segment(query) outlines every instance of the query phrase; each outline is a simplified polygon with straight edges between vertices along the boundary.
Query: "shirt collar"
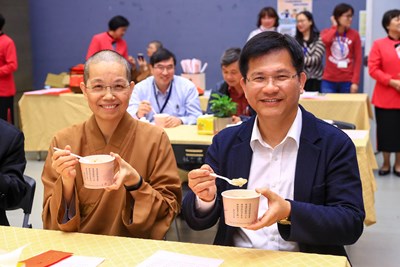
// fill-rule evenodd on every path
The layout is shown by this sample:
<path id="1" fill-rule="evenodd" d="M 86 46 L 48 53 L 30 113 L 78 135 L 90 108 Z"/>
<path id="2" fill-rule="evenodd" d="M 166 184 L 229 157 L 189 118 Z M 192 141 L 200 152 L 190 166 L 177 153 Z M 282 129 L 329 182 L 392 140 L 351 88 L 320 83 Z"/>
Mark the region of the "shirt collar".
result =
<path id="1" fill-rule="evenodd" d="M 276 27 L 274 27 L 274 26 L 270 28 L 266 28 L 261 25 L 260 25 L 259 29 L 262 31 L 276 31 Z"/>
<path id="2" fill-rule="evenodd" d="M 171 89 L 174 79 L 174 77 L 171 81 L 170 84 L 164 94 L 158 87 L 156 83 L 154 77 L 153 79 L 153 85 L 156 90 L 155 89 L 156 95 L 167 95 Z"/>
<path id="3" fill-rule="evenodd" d="M 295 141 L 297 148 L 299 147 L 301 131 L 302 127 L 302 113 L 300 108 L 298 107 L 297 115 L 296 116 L 287 134 L 280 144 L 284 143 L 289 138 L 290 138 Z M 264 141 L 259 130 L 258 123 L 258 115 L 257 115 L 254 123 L 250 142 L 250 146 L 254 152 L 256 142 L 258 141 L 261 144 L 266 147 L 272 147 Z"/>

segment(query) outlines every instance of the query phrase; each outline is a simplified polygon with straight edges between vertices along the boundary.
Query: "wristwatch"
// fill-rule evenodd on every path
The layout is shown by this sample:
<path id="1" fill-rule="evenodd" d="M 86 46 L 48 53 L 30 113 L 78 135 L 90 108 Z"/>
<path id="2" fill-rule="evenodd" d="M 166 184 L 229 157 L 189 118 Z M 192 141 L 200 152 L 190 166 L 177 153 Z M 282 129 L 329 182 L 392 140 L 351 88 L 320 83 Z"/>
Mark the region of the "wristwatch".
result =
<path id="1" fill-rule="evenodd" d="M 291 225 L 291 222 L 289 217 L 286 217 L 286 218 L 279 220 L 278 223 L 284 225 Z"/>

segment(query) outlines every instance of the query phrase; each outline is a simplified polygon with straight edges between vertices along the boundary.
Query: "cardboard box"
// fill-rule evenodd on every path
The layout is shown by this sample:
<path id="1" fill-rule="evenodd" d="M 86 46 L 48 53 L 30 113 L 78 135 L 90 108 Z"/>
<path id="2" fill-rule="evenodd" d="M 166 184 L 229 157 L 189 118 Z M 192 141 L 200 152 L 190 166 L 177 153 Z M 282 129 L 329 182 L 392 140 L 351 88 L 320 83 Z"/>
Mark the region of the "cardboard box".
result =
<path id="1" fill-rule="evenodd" d="M 198 87 L 205 90 L 206 89 L 205 74 L 205 73 L 190 74 L 186 73 L 182 73 L 181 76 L 186 78 L 190 80 Z"/>
<path id="2" fill-rule="evenodd" d="M 48 73 L 45 82 L 45 86 L 49 86 L 53 88 L 63 88 L 68 87 L 69 83 L 69 74 L 65 72 L 63 72 L 59 74 Z"/>

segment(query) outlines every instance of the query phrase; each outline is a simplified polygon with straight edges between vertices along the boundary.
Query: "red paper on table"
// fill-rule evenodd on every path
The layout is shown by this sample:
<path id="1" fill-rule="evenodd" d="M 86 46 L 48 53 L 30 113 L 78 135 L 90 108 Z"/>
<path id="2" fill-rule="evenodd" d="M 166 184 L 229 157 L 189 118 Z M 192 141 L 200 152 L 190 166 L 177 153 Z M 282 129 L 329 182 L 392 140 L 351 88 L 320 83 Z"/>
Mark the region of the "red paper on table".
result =
<path id="1" fill-rule="evenodd" d="M 27 259 L 23 261 L 20 263 L 24 263 L 26 267 L 46 267 L 56 263 L 66 258 L 70 257 L 73 253 L 58 251 L 54 250 L 50 250 L 32 257 Z"/>

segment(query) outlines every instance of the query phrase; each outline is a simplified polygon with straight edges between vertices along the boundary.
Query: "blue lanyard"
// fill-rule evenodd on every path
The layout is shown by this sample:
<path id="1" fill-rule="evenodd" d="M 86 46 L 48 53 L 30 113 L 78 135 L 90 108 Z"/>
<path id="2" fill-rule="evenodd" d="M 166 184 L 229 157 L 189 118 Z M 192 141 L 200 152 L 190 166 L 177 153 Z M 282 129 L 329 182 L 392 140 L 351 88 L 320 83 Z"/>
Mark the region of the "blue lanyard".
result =
<path id="1" fill-rule="evenodd" d="M 172 80 L 170 85 L 168 94 L 166 99 L 162 107 L 160 109 L 160 105 L 157 97 L 157 92 L 155 83 L 153 80 L 153 88 L 154 94 L 157 104 L 159 111 L 159 113 L 163 113 L 164 110 L 170 98 L 172 90 L 173 80 Z"/>
<path id="2" fill-rule="evenodd" d="M 341 52 L 341 55 L 344 56 L 344 42 L 342 44 L 338 31 L 336 31 L 336 33 L 337 41 L 338 41 Z M 345 41 L 346 35 L 346 31 L 344 31 L 343 38 Z"/>
<path id="3" fill-rule="evenodd" d="M 307 44 L 306 42 L 303 42 L 303 51 L 304 55 L 306 55 L 308 51 Z"/>

